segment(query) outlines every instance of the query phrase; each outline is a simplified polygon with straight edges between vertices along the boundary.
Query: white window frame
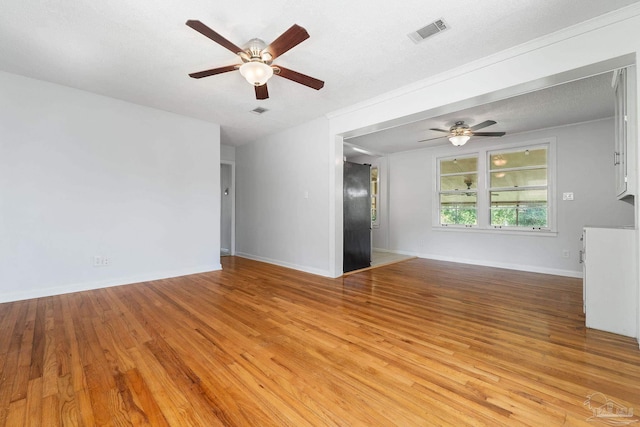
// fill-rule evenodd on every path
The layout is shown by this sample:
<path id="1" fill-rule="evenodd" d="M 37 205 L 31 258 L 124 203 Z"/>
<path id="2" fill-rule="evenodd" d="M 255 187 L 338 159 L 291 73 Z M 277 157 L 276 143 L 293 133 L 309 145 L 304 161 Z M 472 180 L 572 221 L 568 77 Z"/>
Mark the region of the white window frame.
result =
<path id="1" fill-rule="evenodd" d="M 479 201 L 481 190 L 479 186 L 470 192 L 476 193 L 476 214 L 477 224 L 441 224 L 440 221 L 441 212 L 440 205 L 441 196 L 442 192 L 440 187 L 441 181 L 441 170 L 440 172 L 441 161 L 446 160 L 464 159 L 473 158 L 477 158 L 477 167 L 475 172 L 470 172 L 478 177 L 478 182 L 475 184 L 480 184 L 480 176 L 481 172 L 480 170 L 482 161 L 481 154 L 475 151 L 469 153 L 447 156 L 438 157 L 436 165 L 437 171 L 436 189 L 437 191 L 436 198 L 438 207 L 437 222 L 439 227 L 468 228 L 476 228 L 480 225 L 479 210 Z M 456 191 L 444 191 L 444 193 L 454 194 Z M 465 192 L 462 190 L 458 190 L 458 192 Z"/>
<path id="2" fill-rule="evenodd" d="M 436 231 L 455 231 L 478 232 L 551 236 L 557 235 L 557 225 L 556 158 L 556 149 L 557 141 L 555 137 L 512 143 L 503 144 L 481 145 L 480 138 L 474 138 L 469 142 L 476 143 L 469 147 L 449 147 L 433 156 L 433 190 L 432 229 Z M 497 228 L 490 224 L 490 196 L 489 192 L 490 174 L 489 162 L 491 152 L 502 151 L 516 151 L 536 148 L 547 145 L 547 181 L 548 199 L 547 203 L 548 219 L 548 224 L 547 228 L 519 227 L 512 226 Z M 460 157 L 468 157 L 473 155 L 478 155 L 477 212 L 478 224 L 474 226 L 456 225 L 440 225 L 440 161 Z"/>

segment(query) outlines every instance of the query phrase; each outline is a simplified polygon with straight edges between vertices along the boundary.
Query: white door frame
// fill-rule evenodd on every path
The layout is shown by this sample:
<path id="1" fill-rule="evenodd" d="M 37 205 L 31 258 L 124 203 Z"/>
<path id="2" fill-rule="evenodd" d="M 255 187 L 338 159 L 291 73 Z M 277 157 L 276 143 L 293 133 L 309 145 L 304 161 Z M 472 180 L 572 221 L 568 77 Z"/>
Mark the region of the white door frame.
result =
<path id="1" fill-rule="evenodd" d="M 231 166 L 231 183 L 229 196 L 231 201 L 231 240 L 230 255 L 235 255 L 236 251 L 236 242 L 235 244 L 236 237 L 235 226 L 236 194 L 235 190 L 236 186 L 235 161 L 221 160 L 219 164 L 226 164 Z"/>

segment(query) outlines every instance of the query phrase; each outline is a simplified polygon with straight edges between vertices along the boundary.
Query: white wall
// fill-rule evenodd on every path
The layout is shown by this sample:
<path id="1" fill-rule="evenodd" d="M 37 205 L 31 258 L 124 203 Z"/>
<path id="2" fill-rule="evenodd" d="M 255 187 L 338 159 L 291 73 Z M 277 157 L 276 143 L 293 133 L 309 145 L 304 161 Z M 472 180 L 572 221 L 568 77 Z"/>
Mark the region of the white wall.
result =
<path id="1" fill-rule="evenodd" d="M 433 196 L 435 182 L 434 161 L 436 157 L 453 155 L 461 150 L 451 145 L 390 155 L 390 194 L 391 198 L 389 227 L 390 245 L 387 249 L 417 255 L 423 257 L 581 277 L 582 267 L 578 261 L 578 252 L 581 248 L 580 238 L 582 227 L 586 225 L 621 226 L 634 226 L 634 206 L 616 199 L 615 195 L 614 174 L 612 158 L 614 133 L 612 119 L 598 121 L 494 139 L 472 139 L 465 148 L 500 146 L 511 143 L 524 143 L 551 137 L 556 137 L 557 193 L 557 236 L 504 234 L 500 232 L 446 231 L 433 226 L 434 205 L 438 201 Z M 575 201 L 561 201 L 562 192 L 574 192 Z M 562 258 L 563 250 L 570 250 L 570 259 Z"/>
<path id="2" fill-rule="evenodd" d="M 224 161 L 235 161 L 236 157 L 236 148 L 237 147 L 228 145 L 222 144 L 220 146 L 220 159 Z"/>
<path id="3" fill-rule="evenodd" d="M 8 301 L 219 269 L 220 217 L 220 130 L 218 125 L 184 117 L 57 85 L 0 72 L 0 301 Z M 109 257 L 110 266 L 93 267 L 94 255 Z"/>
<path id="4" fill-rule="evenodd" d="M 327 232 L 329 208 L 329 147 L 324 143 L 328 134 L 328 121 L 322 118 L 237 148 L 236 153 L 237 170 L 236 175 L 236 251 L 238 255 L 323 275 L 329 275 L 328 240 Z"/>

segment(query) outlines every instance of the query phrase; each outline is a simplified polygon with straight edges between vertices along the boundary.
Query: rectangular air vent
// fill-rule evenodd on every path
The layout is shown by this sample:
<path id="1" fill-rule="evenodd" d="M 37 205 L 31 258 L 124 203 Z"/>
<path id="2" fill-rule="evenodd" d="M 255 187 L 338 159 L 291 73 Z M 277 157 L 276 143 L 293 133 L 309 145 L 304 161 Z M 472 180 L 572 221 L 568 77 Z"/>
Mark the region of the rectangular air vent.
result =
<path id="1" fill-rule="evenodd" d="M 260 115 L 268 111 L 267 109 L 261 107 L 257 107 L 252 110 L 251 109 L 251 113 L 258 114 L 256 115 Z"/>
<path id="2" fill-rule="evenodd" d="M 449 28 L 443 19 L 439 19 L 423 27 L 407 35 L 416 44 L 428 38 L 445 30 Z"/>

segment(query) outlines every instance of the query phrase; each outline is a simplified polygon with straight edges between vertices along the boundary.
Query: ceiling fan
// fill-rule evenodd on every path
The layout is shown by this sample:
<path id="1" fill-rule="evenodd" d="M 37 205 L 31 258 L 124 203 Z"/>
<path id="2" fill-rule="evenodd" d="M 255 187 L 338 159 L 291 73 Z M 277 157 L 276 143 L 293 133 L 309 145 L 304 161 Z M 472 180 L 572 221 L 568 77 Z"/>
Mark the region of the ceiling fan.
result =
<path id="1" fill-rule="evenodd" d="M 478 130 L 495 124 L 498 122 L 491 120 L 487 120 L 471 127 L 462 121 L 456 121 L 454 125 L 448 130 L 433 128 L 429 130 L 448 133 L 450 142 L 456 146 L 462 146 L 469 140 L 471 136 L 492 137 L 500 137 L 506 134 L 503 132 L 475 132 Z M 437 137 L 418 141 L 423 142 L 441 138 L 443 137 Z"/>
<path id="2" fill-rule="evenodd" d="M 280 66 L 271 65 L 275 59 L 310 37 L 307 31 L 302 27 L 295 24 L 288 29 L 269 45 L 260 39 L 254 38 L 247 43 L 244 48 L 239 47 L 222 36 L 198 20 L 189 20 L 185 23 L 188 26 L 239 56 L 241 64 L 225 66 L 188 74 L 192 77 L 197 79 L 227 72 L 239 70 L 241 74 L 255 89 L 256 99 L 260 100 L 269 98 L 267 86 L 267 82 L 273 75 L 277 75 L 317 90 L 321 89 L 324 85 L 323 81 L 314 78 Z"/>
<path id="3" fill-rule="evenodd" d="M 476 194 L 473 192 L 471 192 L 471 186 L 473 185 L 473 181 L 472 178 L 468 177 L 465 177 L 464 179 L 464 183 L 467 187 L 466 197 L 467 196 L 472 196 Z"/>

